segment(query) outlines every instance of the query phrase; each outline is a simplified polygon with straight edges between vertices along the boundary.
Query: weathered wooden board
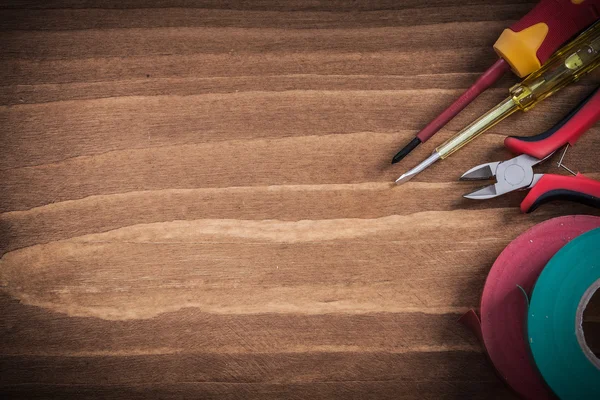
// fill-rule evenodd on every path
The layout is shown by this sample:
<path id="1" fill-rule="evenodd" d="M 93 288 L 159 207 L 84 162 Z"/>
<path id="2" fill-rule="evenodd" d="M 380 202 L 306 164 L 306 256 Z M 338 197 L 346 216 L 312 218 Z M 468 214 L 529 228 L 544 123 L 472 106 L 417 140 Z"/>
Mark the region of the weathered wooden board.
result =
<path id="1" fill-rule="evenodd" d="M 509 157 L 501 142 L 509 134 L 532 135 L 548 128 L 600 81 L 597 73 L 570 87 L 527 114 L 514 115 L 468 147 L 400 188 L 391 184 L 396 177 L 430 153 L 434 147 L 504 97 L 515 78 L 506 78 L 478 99 L 437 136 L 397 166 L 388 165 L 393 153 L 460 93 L 496 58 L 491 46 L 502 29 L 532 8 L 534 1 L 474 0 L 276 1 L 92 0 L 1 1 L 0 13 L 0 392 L 15 398 L 229 398 L 394 399 L 513 398 L 492 370 L 475 339 L 455 320 L 477 304 L 488 269 L 504 246 L 528 227 L 556 215 L 599 212 L 588 207 L 564 203 L 547 205 L 532 215 L 519 214 L 520 193 L 485 202 L 470 202 L 460 196 L 478 185 L 456 182 L 461 172 L 481 162 Z M 600 127 L 593 128 L 568 154 L 567 165 L 599 179 Z M 588 313 L 589 333 L 600 332 L 597 313 Z"/>

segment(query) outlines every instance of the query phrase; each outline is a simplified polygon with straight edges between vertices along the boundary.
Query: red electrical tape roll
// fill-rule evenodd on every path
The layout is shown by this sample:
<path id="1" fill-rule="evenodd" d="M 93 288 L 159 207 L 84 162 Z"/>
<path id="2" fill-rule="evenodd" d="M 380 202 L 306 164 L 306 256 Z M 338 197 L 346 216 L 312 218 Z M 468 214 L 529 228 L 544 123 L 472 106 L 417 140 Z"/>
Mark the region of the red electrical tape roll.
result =
<path id="1" fill-rule="evenodd" d="M 507 383 L 514 390 L 525 399 L 554 399 L 552 392 L 547 387 L 532 361 L 526 341 L 526 316 L 527 300 L 518 285 L 529 295 L 538 277 L 552 256 L 572 239 L 592 229 L 600 227 L 600 217 L 579 215 L 555 218 L 536 225 L 511 242 L 499 256 L 492 267 L 485 282 L 480 309 L 481 321 L 473 310 L 463 316 L 460 321 L 471 328 L 481 341 L 498 373 Z"/>

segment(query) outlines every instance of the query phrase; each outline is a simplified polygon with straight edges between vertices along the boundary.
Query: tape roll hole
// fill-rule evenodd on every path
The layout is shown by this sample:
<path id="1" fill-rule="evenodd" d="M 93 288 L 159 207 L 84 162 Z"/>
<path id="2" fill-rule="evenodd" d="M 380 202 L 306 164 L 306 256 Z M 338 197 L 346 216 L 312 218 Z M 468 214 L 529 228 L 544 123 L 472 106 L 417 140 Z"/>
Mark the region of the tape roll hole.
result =
<path id="1" fill-rule="evenodd" d="M 600 358 L 600 290 L 597 288 L 593 294 L 583 312 L 583 318 L 582 325 L 585 342 L 588 348 L 594 353 L 597 358 Z"/>

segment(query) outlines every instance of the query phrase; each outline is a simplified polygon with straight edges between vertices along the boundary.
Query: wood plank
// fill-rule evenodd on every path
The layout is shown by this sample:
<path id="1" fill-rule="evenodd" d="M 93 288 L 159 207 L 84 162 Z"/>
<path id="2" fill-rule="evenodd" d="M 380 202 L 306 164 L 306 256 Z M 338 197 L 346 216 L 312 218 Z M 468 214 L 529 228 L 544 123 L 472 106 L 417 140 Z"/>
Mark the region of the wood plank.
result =
<path id="1" fill-rule="evenodd" d="M 109 386 L 93 385 L 80 386 L 72 385 L 21 385 L 10 388 L 6 393 L 12 398 L 34 399 L 49 396 L 56 398 L 71 398 L 92 399 L 106 397 L 116 399 L 197 399 L 199 395 L 204 399 L 246 399 L 250 396 L 262 399 L 302 399 L 306 398 L 317 399 L 341 398 L 362 400 L 399 399 L 438 399 L 442 397 L 455 398 L 465 396 L 471 399 L 506 399 L 515 397 L 496 380 L 492 382 L 483 381 L 451 382 L 439 381 L 435 382 L 338 382 L 291 384 L 201 383 L 186 382 L 174 384 L 124 386 L 120 385 Z"/>
<path id="2" fill-rule="evenodd" d="M 464 311 L 477 306 L 487 272 L 501 250 L 525 229 L 555 216 L 578 213 L 600 215 L 600 211 L 582 205 L 555 203 L 524 217 L 517 211 L 523 192 L 484 202 L 472 202 L 461 197 L 479 184 L 456 182 L 459 174 L 475 164 L 510 156 L 501 144 L 507 135 L 532 135 L 547 129 L 600 82 L 598 71 L 527 113 L 516 114 L 468 147 L 400 188 L 391 183 L 399 174 L 504 97 L 516 78 L 507 75 L 398 167 L 388 165 L 395 151 L 466 88 L 497 58 L 491 46 L 502 30 L 534 6 L 533 0 L 428 0 L 335 0 L 247 1 L 225 0 L 48 0 L 0 1 L 0 320 L 0 394 L 6 398 L 383 399 L 510 399 L 515 397 L 496 375 L 475 337 L 456 321 Z M 600 179 L 600 170 L 593 154 L 600 152 L 596 126 L 567 154 L 568 166 Z M 592 349 L 600 351 L 598 306 L 585 314 L 585 328 Z M 554 170 L 550 161 L 538 171 Z"/>
<path id="3" fill-rule="evenodd" d="M 0 31 L 21 30 L 78 30 L 124 28 L 206 27 L 279 28 L 338 28 L 402 26 L 428 25 L 446 23 L 482 21 L 510 21 L 517 20 L 533 7 L 531 3 L 516 4 L 499 1 L 489 4 L 483 7 L 479 4 L 460 5 L 446 1 L 434 7 L 426 2 L 417 7 L 407 7 L 398 2 L 388 5 L 384 11 L 373 4 L 370 12 L 361 12 L 357 9 L 340 10 L 334 6 L 316 11 L 298 9 L 286 2 L 277 5 L 289 9 L 275 10 L 273 6 L 262 10 L 248 10 L 221 8 L 223 2 L 211 8 L 201 4 L 202 8 L 178 7 L 172 4 L 171 8 L 158 7 L 149 8 L 147 2 L 139 5 L 144 8 L 122 9 L 97 7 L 92 9 L 64 8 L 32 9 L 3 9 L 4 20 L 0 20 Z M 250 7 L 257 2 L 247 3 Z M 388 6 L 400 7 L 395 9 Z"/>
<path id="4" fill-rule="evenodd" d="M 5 291 L 23 302 L 77 315 L 112 318 L 151 317 L 162 312 L 192 306 L 215 312 L 256 312 L 262 310 L 286 312 L 302 309 L 312 313 L 330 312 L 401 311 L 405 308 L 435 312 L 456 306 L 477 306 L 479 291 L 464 291 L 474 279 L 481 286 L 487 268 L 502 249 L 528 222 L 506 213 L 485 210 L 444 212 L 445 222 L 440 221 L 439 212 L 419 213 L 404 217 L 383 217 L 375 220 L 275 221 L 210 220 L 178 221 L 133 226 L 9 252 L 0 261 L 0 279 Z M 478 237 L 480 227 L 510 217 L 516 220 L 502 230 L 496 230 L 492 237 Z M 463 221 L 468 215 L 478 218 L 470 223 Z M 405 271 L 402 275 L 393 276 L 396 270 Z"/>
<path id="5" fill-rule="evenodd" d="M 448 378 L 450 370 L 456 370 L 451 376 L 458 381 L 493 381 L 495 377 L 486 364 L 485 357 L 479 354 L 430 353 L 426 352 L 397 354 L 385 353 L 340 353 L 280 354 L 272 355 L 252 354 L 230 355 L 196 354 L 187 352 L 181 355 L 153 355 L 118 357 L 111 356 L 105 357 L 3 357 L 2 366 L 7 370 L 2 379 L 8 384 L 28 382 L 81 385 L 92 385 L 100 381 L 121 385 L 147 384 L 155 382 L 170 383 L 182 382 L 283 383 L 298 383 L 359 381 L 417 381 L 423 383 L 442 381 Z M 129 364 L 137 365 L 135 369 L 123 374 Z"/>
<path id="6" fill-rule="evenodd" d="M 71 8 L 76 9 L 82 8 L 119 9 L 152 8 L 180 8 L 193 9 L 197 8 L 254 11 L 267 11 L 271 10 L 286 11 L 356 11 L 399 10 L 413 8 L 427 9 L 457 4 L 452 0 L 430 0 L 425 3 L 418 0 L 407 0 L 400 2 L 392 0 L 360 0 L 356 1 L 338 0 L 293 0 L 282 2 L 275 0 L 259 0 L 251 2 L 243 2 L 235 0 L 111 0 L 100 2 L 93 0 L 50 0 L 42 2 L 34 0 L 0 0 L 0 8 L 11 9 L 35 9 Z M 460 3 L 465 6 L 473 5 L 486 6 L 506 3 L 502 0 L 468 0 Z M 531 0 L 511 0 L 511 4 L 529 4 L 531 9 L 536 2 Z M 485 7 L 480 7 L 480 11 L 485 12 Z M 457 19 L 463 12 L 457 12 Z"/>
<path id="7" fill-rule="evenodd" d="M 412 26 L 408 27 L 336 29 L 321 30 L 257 28 L 188 28 L 184 27 L 153 29 L 116 29 L 38 32 L 34 31 L 12 31 L 3 33 L 3 46 L 0 50 L 0 55 L 4 58 L 47 59 L 115 57 L 132 57 L 154 55 L 220 54 L 237 55 L 269 53 L 295 53 L 310 47 L 312 52 L 325 52 L 344 53 L 360 51 L 383 52 L 414 48 L 436 49 L 443 46 L 446 50 L 487 46 L 491 38 L 506 25 L 504 21 L 485 21 L 441 24 L 434 30 L 427 26 Z M 148 35 L 152 31 L 155 40 L 148 40 Z"/>
<path id="8" fill-rule="evenodd" d="M 263 354 L 346 353 L 357 352 L 402 354 L 419 352 L 440 353 L 447 350 L 468 353 L 482 353 L 475 339 L 462 325 L 455 323 L 460 314 L 426 313 L 312 313 L 264 313 L 242 314 L 235 312 L 209 313 L 199 308 L 191 307 L 160 314 L 153 318 L 111 320 L 80 317 L 59 313 L 49 313 L 43 308 L 24 305 L 4 293 L 0 299 L 6 316 L 0 323 L 2 338 L 0 350 L 3 355 L 19 356 L 72 357 L 90 357 L 162 355 L 174 355 L 186 353 L 221 354 L 237 354 L 258 353 Z M 64 341 L 65 329 L 69 330 L 69 341 Z M 430 331 L 430 335 L 424 335 L 423 330 Z"/>

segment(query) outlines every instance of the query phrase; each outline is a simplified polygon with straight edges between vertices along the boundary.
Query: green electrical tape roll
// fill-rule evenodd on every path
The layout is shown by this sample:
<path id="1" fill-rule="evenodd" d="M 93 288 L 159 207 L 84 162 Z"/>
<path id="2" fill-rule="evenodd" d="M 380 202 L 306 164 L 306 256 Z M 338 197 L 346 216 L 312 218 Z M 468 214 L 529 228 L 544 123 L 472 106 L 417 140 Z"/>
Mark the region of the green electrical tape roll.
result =
<path id="1" fill-rule="evenodd" d="M 600 399 L 600 359 L 596 358 L 585 342 L 582 326 L 583 312 L 593 294 L 600 286 L 600 227 L 583 234 L 566 245 L 554 256 L 543 270 L 536 283 L 532 294 L 527 323 L 529 344 L 536 366 L 548 385 L 560 399 Z"/>

